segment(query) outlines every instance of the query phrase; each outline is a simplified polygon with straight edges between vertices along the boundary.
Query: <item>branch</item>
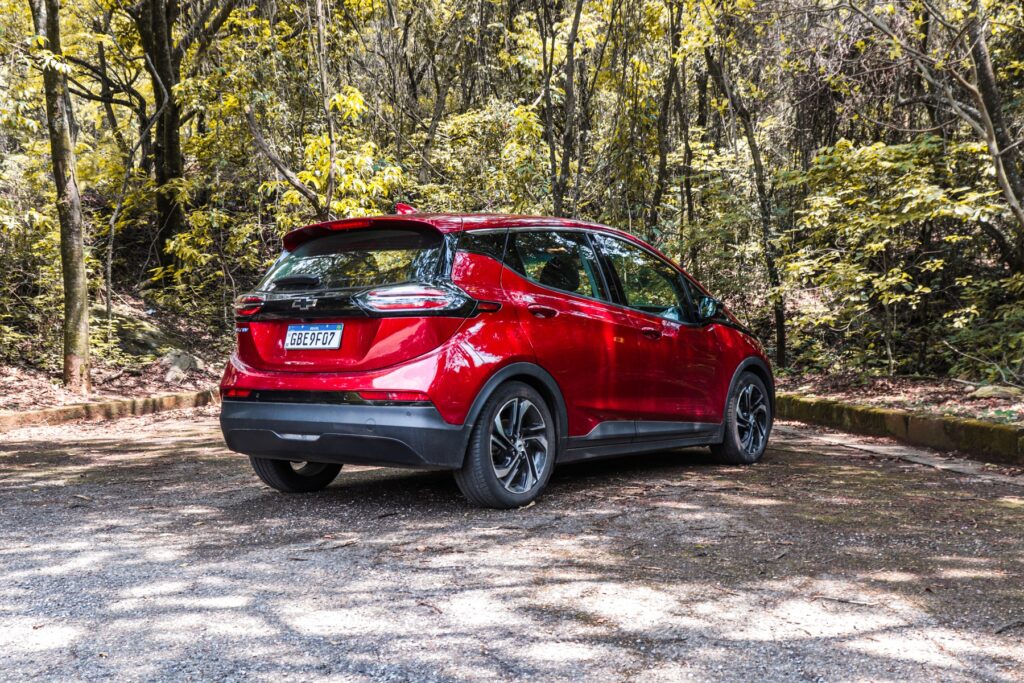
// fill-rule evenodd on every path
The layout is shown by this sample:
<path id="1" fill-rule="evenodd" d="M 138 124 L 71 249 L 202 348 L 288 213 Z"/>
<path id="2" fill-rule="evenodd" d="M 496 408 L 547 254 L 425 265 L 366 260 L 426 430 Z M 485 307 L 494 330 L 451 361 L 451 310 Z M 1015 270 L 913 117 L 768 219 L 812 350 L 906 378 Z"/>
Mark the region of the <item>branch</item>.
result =
<path id="1" fill-rule="evenodd" d="M 175 49 L 180 60 L 194 42 L 198 42 L 197 55 L 205 51 L 220 28 L 229 17 L 236 4 L 237 0 L 226 0 L 217 14 L 207 25 L 206 20 L 219 0 L 212 0 L 200 11 L 200 15 L 183 36 Z"/>
<path id="2" fill-rule="evenodd" d="M 296 175 L 271 148 L 259 129 L 251 107 L 246 106 L 245 113 L 248 126 L 259 149 L 292 186 L 311 203 L 319 219 L 327 218 L 324 209 L 317 194 L 300 180 Z"/>

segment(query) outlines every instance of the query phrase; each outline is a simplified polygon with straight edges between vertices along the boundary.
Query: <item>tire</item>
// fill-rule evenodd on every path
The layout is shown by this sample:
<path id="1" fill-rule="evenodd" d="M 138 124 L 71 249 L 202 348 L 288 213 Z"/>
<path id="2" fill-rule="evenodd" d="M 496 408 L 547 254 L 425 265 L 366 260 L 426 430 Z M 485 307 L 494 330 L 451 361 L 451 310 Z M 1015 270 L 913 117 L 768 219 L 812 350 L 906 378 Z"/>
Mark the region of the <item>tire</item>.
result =
<path id="1" fill-rule="evenodd" d="M 744 372 L 737 379 L 729 395 L 725 413 L 723 443 L 711 446 L 712 452 L 716 459 L 723 464 L 738 465 L 752 464 L 760 460 L 764 453 L 773 424 L 772 408 L 768 392 L 763 381 L 753 373 Z"/>
<path id="2" fill-rule="evenodd" d="M 250 456 L 250 462 L 253 469 L 262 481 L 276 490 L 287 493 L 308 493 L 322 490 L 336 478 L 343 465 L 338 464 L 316 463 L 310 462 L 294 463 L 290 461 L 261 458 Z"/>
<path id="3" fill-rule="evenodd" d="M 484 405 L 473 428 L 463 467 L 455 473 L 456 482 L 467 499 L 475 505 L 501 509 L 521 507 L 535 500 L 546 487 L 554 467 L 558 440 L 553 416 L 542 396 L 530 386 L 519 382 L 508 382 L 499 386 Z"/>

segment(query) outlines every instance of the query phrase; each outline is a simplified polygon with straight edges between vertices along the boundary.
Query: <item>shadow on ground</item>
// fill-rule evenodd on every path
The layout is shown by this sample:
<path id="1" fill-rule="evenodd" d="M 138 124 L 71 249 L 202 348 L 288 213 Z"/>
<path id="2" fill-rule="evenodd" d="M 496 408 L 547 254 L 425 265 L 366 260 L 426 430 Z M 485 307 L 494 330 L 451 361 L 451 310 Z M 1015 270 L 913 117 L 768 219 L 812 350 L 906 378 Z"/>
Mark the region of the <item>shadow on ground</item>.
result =
<path id="1" fill-rule="evenodd" d="M 561 467 L 544 498 L 531 508 L 504 512 L 474 509 L 462 500 L 449 474 L 351 467 L 324 493 L 285 496 L 260 486 L 243 459 L 223 449 L 211 410 L 198 414 L 16 432 L 0 439 L 0 498 L 4 522 L 0 535 L 0 670 L 9 678 L 176 680 L 186 678 L 454 680 L 551 679 L 592 680 L 782 680 L 1018 680 L 1024 671 L 1024 589 L 1024 501 L 1020 489 L 815 444 L 796 435 L 778 438 L 762 464 L 748 468 L 715 467 L 704 451 L 692 450 Z"/>

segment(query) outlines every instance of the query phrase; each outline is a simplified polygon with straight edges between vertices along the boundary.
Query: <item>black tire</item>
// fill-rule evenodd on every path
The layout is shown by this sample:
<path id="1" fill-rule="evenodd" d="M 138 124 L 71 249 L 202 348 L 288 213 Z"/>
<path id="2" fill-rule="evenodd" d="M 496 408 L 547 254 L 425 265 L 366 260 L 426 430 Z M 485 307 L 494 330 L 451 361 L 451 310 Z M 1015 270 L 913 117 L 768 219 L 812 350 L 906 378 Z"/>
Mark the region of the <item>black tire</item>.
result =
<path id="1" fill-rule="evenodd" d="M 455 473 L 456 482 L 467 499 L 476 505 L 501 509 L 521 507 L 535 500 L 546 487 L 552 473 L 557 450 L 557 434 L 551 410 L 539 393 L 528 385 L 518 382 L 508 382 L 499 386 L 484 405 L 473 428 L 463 467 Z"/>
<path id="2" fill-rule="evenodd" d="M 760 460 L 764 453 L 773 424 L 772 407 L 768 392 L 763 381 L 755 374 L 745 371 L 738 378 L 729 395 L 725 413 L 723 443 L 711 447 L 712 453 L 720 463 L 735 465 L 752 464 Z"/>
<path id="3" fill-rule="evenodd" d="M 250 456 L 250 462 L 253 469 L 262 481 L 276 490 L 287 493 L 307 493 L 322 490 L 335 479 L 342 468 L 340 464 L 315 463 L 311 462 L 294 463 L 290 461 L 261 458 Z"/>

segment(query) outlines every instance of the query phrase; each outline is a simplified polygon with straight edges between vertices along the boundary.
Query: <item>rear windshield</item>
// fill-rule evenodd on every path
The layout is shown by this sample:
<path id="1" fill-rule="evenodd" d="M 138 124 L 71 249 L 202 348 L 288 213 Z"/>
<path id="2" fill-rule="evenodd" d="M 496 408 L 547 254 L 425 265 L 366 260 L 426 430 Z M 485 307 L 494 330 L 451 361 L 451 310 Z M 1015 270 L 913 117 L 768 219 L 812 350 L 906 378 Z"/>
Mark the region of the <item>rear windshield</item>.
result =
<path id="1" fill-rule="evenodd" d="M 260 291 L 311 290 L 361 288 L 432 279 L 439 274 L 443 244 L 442 234 L 431 230 L 399 229 L 354 230 L 336 233 L 310 240 L 278 260 L 256 288 Z"/>

